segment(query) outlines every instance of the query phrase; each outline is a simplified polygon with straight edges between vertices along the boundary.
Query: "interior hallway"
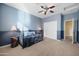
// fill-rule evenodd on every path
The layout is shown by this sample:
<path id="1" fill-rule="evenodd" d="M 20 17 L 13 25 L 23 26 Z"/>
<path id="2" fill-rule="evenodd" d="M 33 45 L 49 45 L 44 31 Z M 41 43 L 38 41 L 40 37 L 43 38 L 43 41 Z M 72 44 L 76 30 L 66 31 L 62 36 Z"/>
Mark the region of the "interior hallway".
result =
<path id="1" fill-rule="evenodd" d="M 79 44 L 72 44 L 72 42 L 67 40 L 66 42 L 66 40 L 62 41 L 57 40 L 59 41 L 55 40 L 54 40 L 46 38 L 45 37 L 44 41 L 42 41 L 29 47 L 23 49 L 19 46 L 15 48 L 8 47 L 2 48 L 0 48 L 0 55 L 9 55 L 12 56 L 10 55 L 14 56 L 18 56 L 16 55 L 21 56 L 61 56 L 59 55 L 64 56 L 64 55 L 67 56 L 73 56 L 71 55 L 75 56 L 79 56 Z M 3 54 L 1 54 L 1 53 L 2 53 Z"/>
<path id="2" fill-rule="evenodd" d="M 65 29 L 64 35 L 65 39 L 72 41 L 73 37 L 73 28 L 74 30 L 73 21 L 71 20 L 69 20 L 65 22 L 64 31 Z"/>

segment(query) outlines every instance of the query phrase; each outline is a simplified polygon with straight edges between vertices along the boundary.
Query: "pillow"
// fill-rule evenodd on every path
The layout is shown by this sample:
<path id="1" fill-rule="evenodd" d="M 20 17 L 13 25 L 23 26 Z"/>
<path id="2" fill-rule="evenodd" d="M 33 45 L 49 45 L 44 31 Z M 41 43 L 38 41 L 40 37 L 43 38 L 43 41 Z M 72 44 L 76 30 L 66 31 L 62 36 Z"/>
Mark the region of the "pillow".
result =
<path id="1" fill-rule="evenodd" d="M 28 35 L 35 35 L 35 32 L 28 32 Z"/>

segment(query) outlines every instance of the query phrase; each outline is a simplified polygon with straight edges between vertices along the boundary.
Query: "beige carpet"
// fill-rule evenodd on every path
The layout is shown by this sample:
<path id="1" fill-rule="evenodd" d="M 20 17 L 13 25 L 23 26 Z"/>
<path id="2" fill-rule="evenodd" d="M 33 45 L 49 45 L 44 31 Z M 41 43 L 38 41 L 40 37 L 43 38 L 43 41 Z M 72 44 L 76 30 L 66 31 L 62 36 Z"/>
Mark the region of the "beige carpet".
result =
<path id="1" fill-rule="evenodd" d="M 8 46 L 9 47 L 1 48 L 0 49 L 0 55 L 2 55 L 7 56 L 5 55 L 10 56 L 12 56 L 10 55 L 15 56 L 65 56 L 63 55 L 68 56 L 78 56 L 79 54 L 79 44 L 72 44 L 72 42 L 67 40 L 66 42 L 66 40 L 62 41 L 61 41 L 50 39 L 45 38 L 44 41 L 42 41 L 38 43 L 24 49 L 23 50 L 21 46 L 15 47 L 17 48 L 12 48 Z"/>

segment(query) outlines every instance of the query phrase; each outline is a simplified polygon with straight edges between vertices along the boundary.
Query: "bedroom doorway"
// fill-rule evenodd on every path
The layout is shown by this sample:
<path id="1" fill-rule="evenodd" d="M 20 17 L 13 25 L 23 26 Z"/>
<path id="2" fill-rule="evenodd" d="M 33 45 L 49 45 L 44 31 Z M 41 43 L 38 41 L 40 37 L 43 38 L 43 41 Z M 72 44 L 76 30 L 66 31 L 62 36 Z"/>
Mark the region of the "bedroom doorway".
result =
<path id="1" fill-rule="evenodd" d="M 64 21 L 64 39 L 67 41 L 71 41 L 73 44 L 74 39 L 72 38 L 74 37 L 73 34 L 74 24 L 73 20 L 68 20 Z"/>

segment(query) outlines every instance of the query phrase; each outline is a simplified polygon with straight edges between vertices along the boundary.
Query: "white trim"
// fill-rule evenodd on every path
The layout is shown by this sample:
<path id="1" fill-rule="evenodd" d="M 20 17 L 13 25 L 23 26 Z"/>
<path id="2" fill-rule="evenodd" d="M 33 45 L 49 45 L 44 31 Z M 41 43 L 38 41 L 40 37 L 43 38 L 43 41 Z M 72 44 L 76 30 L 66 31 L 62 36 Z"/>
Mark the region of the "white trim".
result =
<path id="1" fill-rule="evenodd" d="M 71 21 L 72 21 L 73 32 L 72 37 L 72 45 L 74 42 L 74 20 L 72 19 L 68 19 L 70 20 L 64 20 L 64 41 L 65 39 L 65 26 L 66 22 Z"/>
<path id="2" fill-rule="evenodd" d="M 10 46 L 10 44 L 3 46 L 0 47 L 0 48 L 4 48 Z"/>

